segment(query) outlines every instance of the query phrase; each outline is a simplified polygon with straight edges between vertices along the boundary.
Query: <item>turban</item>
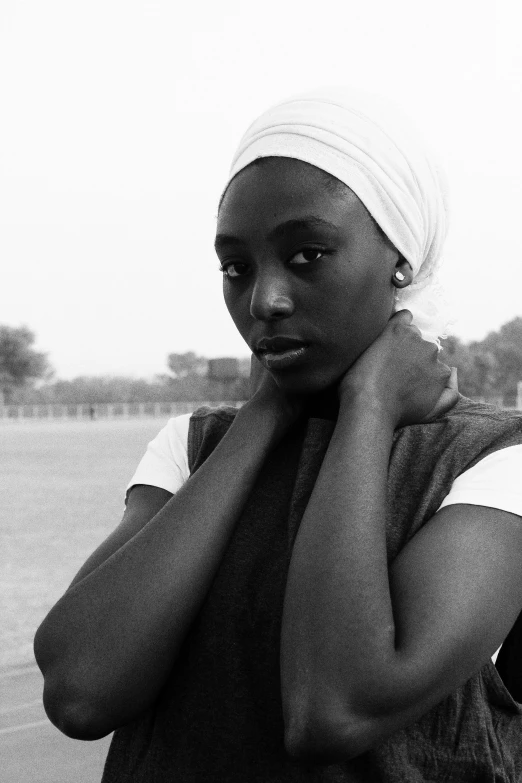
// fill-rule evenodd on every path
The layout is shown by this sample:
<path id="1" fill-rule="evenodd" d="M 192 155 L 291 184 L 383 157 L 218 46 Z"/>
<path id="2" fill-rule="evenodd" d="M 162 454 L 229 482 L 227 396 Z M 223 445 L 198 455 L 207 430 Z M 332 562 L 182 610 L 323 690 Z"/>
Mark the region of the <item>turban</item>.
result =
<path id="1" fill-rule="evenodd" d="M 395 247 L 409 263 L 413 271 L 413 283 L 406 288 L 398 290 L 394 309 L 409 309 L 424 338 L 438 343 L 450 320 L 447 305 L 437 275 L 448 224 L 447 192 L 443 172 L 433 153 L 398 108 L 382 98 L 341 88 L 312 91 L 289 99 L 272 107 L 252 123 L 241 140 L 233 160 L 227 185 L 237 173 L 258 158 L 275 156 L 294 158 L 316 166 L 344 183 L 355 193 Z"/>

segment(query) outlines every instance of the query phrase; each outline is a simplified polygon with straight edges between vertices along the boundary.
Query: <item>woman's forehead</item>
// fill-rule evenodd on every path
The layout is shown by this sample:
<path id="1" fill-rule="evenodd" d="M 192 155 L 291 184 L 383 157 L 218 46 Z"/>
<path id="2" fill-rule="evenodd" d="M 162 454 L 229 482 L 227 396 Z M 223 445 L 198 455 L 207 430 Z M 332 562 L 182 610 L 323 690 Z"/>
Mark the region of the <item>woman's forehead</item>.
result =
<path id="1" fill-rule="evenodd" d="M 270 157 L 257 160 L 239 172 L 230 182 L 223 196 L 218 215 L 218 232 L 226 226 L 251 220 L 256 221 L 271 214 L 289 217 L 303 215 L 331 216 L 324 219 L 343 220 L 347 213 L 367 212 L 352 190 L 331 175 L 312 165 L 295 159 Z"/>
<path id="2" fill-rule="evenodd" d="M 286 186 L 293 186 L 301 188 L 319 186 L 331 193 L 352 193 L 351 189 L 338 179 L 327 172 L 307 162 L 294 158 L 279 156 L 258 157 L 235 175 L 228 185 L 222 198 L 222 202 L 230 189 L 246 182 L 250 188 L 262 187 L 263 183 L 267 181 L 274 182 L 274 180 Z"/>

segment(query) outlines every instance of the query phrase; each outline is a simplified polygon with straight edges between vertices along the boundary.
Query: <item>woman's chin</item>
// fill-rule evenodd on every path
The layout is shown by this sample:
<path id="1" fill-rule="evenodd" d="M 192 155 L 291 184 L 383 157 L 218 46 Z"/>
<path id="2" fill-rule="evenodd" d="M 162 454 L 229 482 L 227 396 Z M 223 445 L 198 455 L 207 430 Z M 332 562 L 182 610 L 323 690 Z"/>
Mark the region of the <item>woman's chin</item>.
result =
<path id="1" fill-rule="evenodd" d="M 322 383 L 313 377 L 309 376 L 278 372 L 271 373 L 279 388 L 288 394 L 303 395 L 315 395 L 321 393 L 327 388 L 327 384 Z"/>
<path id="2" fill-rule="evenodd" d="M 297 376 L 293 373 L 272 373 L 278 387 L 288 394 L 307 397 L 307 409 L 313 414 L 336 417 L 338 410 L 338 394 L 337 389 L 341 376 L 333 378 L 311 374 Z"/>

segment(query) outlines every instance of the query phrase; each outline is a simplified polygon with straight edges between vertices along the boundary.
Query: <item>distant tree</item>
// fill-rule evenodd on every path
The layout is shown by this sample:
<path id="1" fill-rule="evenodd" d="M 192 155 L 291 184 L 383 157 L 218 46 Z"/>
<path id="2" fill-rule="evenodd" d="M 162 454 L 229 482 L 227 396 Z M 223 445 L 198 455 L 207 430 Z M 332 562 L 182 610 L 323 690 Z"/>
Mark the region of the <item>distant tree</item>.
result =
<path id="1" fill-rule="evenodd" d="M 38 379 L 49 378 L 52 374 L 52 369 L 47 359 L 47 355 L 37 351 L 33 348 L 36 336 L 27 326 L 15 327 L 0 325 L 0 395 L 5 403 L 9 403 L 15 389 L 23 387 Z"/>
<path id="2" fill-rule="evenodd" d="M 184 378 L 193 375 L 205 375 L 207 368 L 207 358 L 196 355 L 194 352 L 190 351 L 182 354 L 174 353 L 169 354 L 167 360 L 168 367 L 174 378 Z"/>
<path id="3" fill-rule="evenodd" d="M 499 391 L 503 396 L 505 405 L 514 405 L 517 393 L 517 383 L 522 380 L 522 318 L 518 317 L 501 326 L 498 332 L 490 332 L 480 344 L 485 348 L 495 357 L 496 363 L 495 382 Z"/>
<path id="4" fill-rule="evenodd" d="M 33 394 L 31 401 L 37 401 L 65 404 L 132 403 L 170 401 L 171 395 L 165 382 L 117 376 L 81 376 L 70 380 L 60 380 L 39 389 L 37 394 Z"/>
<path id="5" fill-rule="evenodd" d="M 250 377 L 251 357 L 250 356 L 244 357 L 239 358 L 239 372 L 242 377 L 248 378 Z"/>
<path id="6" fill-rule="evenodd" d="M 483 344 L 478 342 L 470 344 L 463 343 L 456 336 L 451 336 L 443 341 L 443 349 L 441 358 L 447 365 L 457 367 L 459 391 L 465 396 L 473 398 L 481 397 L 486 398 L 497 395 L 497 360 L 493 353 L 486 348 Z"/>

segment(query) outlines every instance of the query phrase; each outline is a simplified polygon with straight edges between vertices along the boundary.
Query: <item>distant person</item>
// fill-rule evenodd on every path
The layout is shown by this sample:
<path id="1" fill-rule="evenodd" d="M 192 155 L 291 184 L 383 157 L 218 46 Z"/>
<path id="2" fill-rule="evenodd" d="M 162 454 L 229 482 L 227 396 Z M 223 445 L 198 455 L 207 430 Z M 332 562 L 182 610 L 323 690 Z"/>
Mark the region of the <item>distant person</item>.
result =
<path id="1" fill-rule="evenodd" d="M 132 480 L 122 523 L 88 560 L 37 632 L 34 651 L 45 678 L 45 706 L 52 721 L 71 738 L 94 739 L 115 731 L 103 778 L 104 783 L 237 782 L 391 783 L 522 781 L 522 696 L 507 657 L 522 604 L 522 416 L 465 399 L 458 394 L 455 374 L 439 360 L 437 342 L 447 323 L 437 277 L 447 224 L 446 196 L 441 171 L 416 134 L 387 103 L 341 90 L 312 92 L 274 106 L 250 126 L 237 151 L 219 208 L 216 247 L 222 268 L 225 302 L 236 326 L 253 353 L 252 398 L 240 409 L 205 409 L 171 420 L 149 447 Z M 447 267 L 443 278 L 451 286 L 453 272 Z"/>
<path id="2" fill-rule="evenodd" d="M 91 420 L 95 420 L 96 418 L 96 411 L 95 406 L 91 404 L 89 407 L 89 416 Z"/>

